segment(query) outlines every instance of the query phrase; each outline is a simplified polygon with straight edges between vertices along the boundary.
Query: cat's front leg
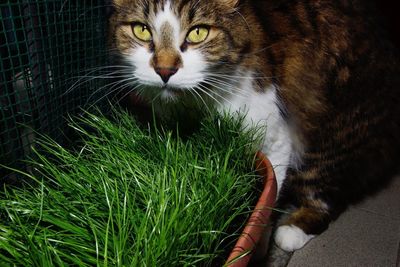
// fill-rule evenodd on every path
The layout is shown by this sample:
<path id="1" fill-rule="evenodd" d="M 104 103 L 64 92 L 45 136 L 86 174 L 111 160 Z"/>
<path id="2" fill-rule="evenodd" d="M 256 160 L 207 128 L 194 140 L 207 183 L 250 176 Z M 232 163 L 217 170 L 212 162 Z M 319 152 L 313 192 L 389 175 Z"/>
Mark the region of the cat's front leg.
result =
<path id="1" fill-rule="evenodd" d="M 317 172 L 311 170 L 307 171 L 289 173 L 287 178 L 284 183 L 280 192 L 280 198 L 278 202 L 278 208 L 285 210 L 288 213 L 278 214 L 279 219 L 274 234 L 274 240 L 277 246 L 288 252 L 291 252 L 300 249 L 308 242 L 317 235 L 321 233 L 328 228 L 328 226 L 332 219 L 332 210 L 323 198 L 324 190 L 318 182 L 320 180 Z"/>
<path id="2" fill-rule="evenodd" d="M 325 214 L 313 209 L 305 208 L 302 207 L 294 212 L 289 220 L 285 222 L 276 229 L 274 236 L 275 243 L 282 249 L 288 252 L 292 252 L 296 250 L 300 249 L 309 241 L 317 235 L 311 234 L 306 227 L 303 227 L 303 221 L 307 220 L 310 224 L 320 224 L 324 220 Z M 311 219 L 310 217 L 315 217 Z"/>

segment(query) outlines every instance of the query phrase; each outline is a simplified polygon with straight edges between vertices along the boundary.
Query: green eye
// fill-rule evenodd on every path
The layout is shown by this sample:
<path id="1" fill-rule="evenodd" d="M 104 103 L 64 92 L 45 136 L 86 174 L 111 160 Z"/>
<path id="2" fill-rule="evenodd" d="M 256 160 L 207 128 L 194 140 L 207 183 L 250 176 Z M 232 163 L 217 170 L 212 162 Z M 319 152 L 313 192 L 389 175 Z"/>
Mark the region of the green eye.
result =
<path id="1" fill-rule="evenodd" d="M 139 23 L 137 23 L 132 25 L 133 32 L 136 37 L 140 40 L 146 42 L 150 42 L 152 39 L 152 35 L 150 31 L 146 25 Z"/>
<path id="2" fill-rule="evenodd" d="M 207 27 L 201 26 L 196 26 L 198 27 L 194 27 L 188 34 L 186 40 L 189 43 L 195 44 L 200 43 L 206 40 L 209 34 L 209 30 Z"/>

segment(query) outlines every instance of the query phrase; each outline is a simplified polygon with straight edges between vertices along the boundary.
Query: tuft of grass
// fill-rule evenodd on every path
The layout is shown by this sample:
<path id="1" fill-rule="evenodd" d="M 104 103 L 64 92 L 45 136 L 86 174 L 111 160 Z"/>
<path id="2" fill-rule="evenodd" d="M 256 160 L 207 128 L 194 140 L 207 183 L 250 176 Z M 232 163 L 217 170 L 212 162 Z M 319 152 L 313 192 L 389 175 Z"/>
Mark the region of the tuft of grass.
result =
<path id="1" fill-rule="evenodd" d="M 71 121 L 71 125 L 81 136 L 82 144 L 77 151 L 68 150 L 47 138 L 42 138 L 37 148 L 37 159 L 34 163 L 36 175 L 24 174 L 30 182 L 20 188 L 4 188 L 0 194 L 0 266 L 208 266 L 225 261 L 225 251 L 238 235 L 254 203 L 258 178 L 252 171 L 255 144 L 259 141 L 256 130 L 244 130 L 241 116 L 232 117 L 219 115 L 211 116 L 204 121 L 198 133 L 184 140 L 167 131 L 141 128 L 130 115 L 122 111 L 115 111 L 111 120 L 99 114 L 88 113 Z"/>

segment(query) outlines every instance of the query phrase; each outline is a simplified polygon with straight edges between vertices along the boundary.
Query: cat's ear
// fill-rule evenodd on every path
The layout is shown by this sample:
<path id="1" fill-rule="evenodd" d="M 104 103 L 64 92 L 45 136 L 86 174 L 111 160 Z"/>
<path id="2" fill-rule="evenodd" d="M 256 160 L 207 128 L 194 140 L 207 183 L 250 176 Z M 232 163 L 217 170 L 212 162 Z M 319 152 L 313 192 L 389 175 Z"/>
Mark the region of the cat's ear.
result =
<path id="1" fill-rule="evenodd" d="M 232 8 L 236 8 L 239 2 L 239 0 L 216 0 L 223 4 L 227 6 L 228 7 Z"/>

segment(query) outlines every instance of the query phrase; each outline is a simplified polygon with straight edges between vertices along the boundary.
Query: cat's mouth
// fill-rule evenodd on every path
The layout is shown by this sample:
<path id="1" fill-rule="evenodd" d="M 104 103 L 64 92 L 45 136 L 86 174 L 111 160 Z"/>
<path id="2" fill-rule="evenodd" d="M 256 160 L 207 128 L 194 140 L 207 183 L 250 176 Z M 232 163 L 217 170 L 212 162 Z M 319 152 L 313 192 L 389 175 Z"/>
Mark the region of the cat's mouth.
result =
<path id="1" fill-rule="evenodd" d="M 161 88 L 166 94 L 170 94 L 174 96 L 180 96 L 184 94 L 184 89 L 175 87 L 172 87 L 167 84 L 166 84 Z"/>

